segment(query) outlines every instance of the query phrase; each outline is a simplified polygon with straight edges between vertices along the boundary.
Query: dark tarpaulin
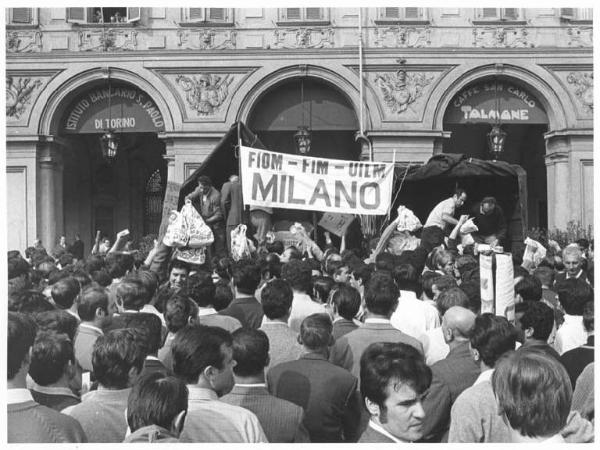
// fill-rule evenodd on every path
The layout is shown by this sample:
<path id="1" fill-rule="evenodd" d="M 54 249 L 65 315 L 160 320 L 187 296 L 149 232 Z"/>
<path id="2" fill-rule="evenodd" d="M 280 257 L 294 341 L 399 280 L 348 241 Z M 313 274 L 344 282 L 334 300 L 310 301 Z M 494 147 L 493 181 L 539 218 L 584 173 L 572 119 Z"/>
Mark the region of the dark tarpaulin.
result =
<path id="1" fill-rule="evenodd" d="M 243 145 L 256 148 L 266 149 L 258 137 L 245 125 L 241 122 L 235 122 L 228 131 L 202 163 L 184 182 L 179 193 L 178 210 L 183 206 L 185 196 L 193 191 L 197 186 L 197 180 L 200 176 L 205 175 L 209 176 L 214 186 L 219 190 L 232 174 L 238 174 L 239 170 L 238 160 L 236 157 L 236 147 L 238 144 L 238 132 Z"/>

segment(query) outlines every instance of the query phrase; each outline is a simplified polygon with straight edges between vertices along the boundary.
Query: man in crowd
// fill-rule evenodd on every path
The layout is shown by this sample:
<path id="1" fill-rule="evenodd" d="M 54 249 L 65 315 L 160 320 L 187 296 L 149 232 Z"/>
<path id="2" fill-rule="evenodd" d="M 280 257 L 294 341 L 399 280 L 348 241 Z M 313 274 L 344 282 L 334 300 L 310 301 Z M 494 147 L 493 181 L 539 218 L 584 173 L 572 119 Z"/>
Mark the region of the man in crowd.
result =
<path id="1" fill-rule="evenodd" d="M 233 368 L 235 384 L 231 392 L 220 399 L 227 403 L 245 408 L 253 412 L 258 418 L 269 442 L 274 443 L 309 442 L 308 434 L 303 424 L 303 417 L 304 413 L 302 408 L 288 401 L 273 396 L 267 389 L 265 379 L 265 369 L 269 363 L 269 339 L 263 331 L 251 329 L 240 329 L 233 333 L 233 356 L 237 364 Z"/>
<path id="2" fill-rule="evenodd" d="M 555 338 L 556 330 L 555 319 L 553 310 L 549 306 L 542 302 L 536 301 L 528 301 L 516 305 L 515 322 L 515 326 L 517 333 L 517 340 L 522 343 L 523 348 L 533 347 L 559 360 L 559 355 L 556 351 L 550 344 Z M 523 308 L 521 313 L 521 304 Z"/>
<path id="3" fill-rule="evenodd" d="M 234 317 L 245 327 L 256 329 L 261 326 L 264 313 L 261 304 L 253 297 L 261 279 L 260 267 L 253 261 L 248 259 L 244 259 L 234 263 L 232 267 L 232 282 L 234 293 L 234 298 L 228 307 L 220 311 L 219 314 Z"/>
<path id="4" fill-rule="evenodd" d="M 349 285 L 343 284 L 335 288 L 331 296 L 331 305 L 333 316 L 333 336 L 336 341 L 341 337 L 358 328 L 358 325 L 353 321 L 358 313 L 361 303 L 360 293 L 353 287 Z"/>
<path id="5" fill-rule="evenodd" d="M 577 244 L 570 244 L 563 249 L 562 256 L 562 261 L 566 270 L 557 273 L 555 277 L 555 286 L 564 280 L 573 278 L 582 280 L 588 282 L 587 276 L 585 272 L 582 268 L 583 260 L 583 254 Z"/>
<path id="6" fill-rule="evenodd" d="M 293 291 L 293 295 L 292 306 L 288 323 L 291 329 L 297 333 L 300 329 L 300 325 L 305 318 L 312 314 L 326 313 L 325 305 L 314 302 L 309 294 L 311 287 L 311 269 L 309 264 L 305 261 L 294 260 L 285 264 L 282 268 L 282 279 L 289 283 Z"/>
<path id="7" fill-rule="evenodd" d="M 82 396 L 81 403 L 68 408 L 63 411 L 78 420 L 86 431 L 89 442 L 122 442 L 125 437 L 127 426 L 125 411 L 127 407 L 127 399 L 133 385 L 141 372 L 146 354 L 144 348 L 140 343 L 135 330 L 127 329 L 120 329 L 111 331 L 97 339 L 95 343 L 92 357 L 93 371 L 99 385 L 97 390 L 89 392 Z"/>
<path id="8" fill-rule="evenodd" d="M 485 197 L 475 206 L 472 212 L 473 218 L 473 223 L 478 227 L 478 231 L 471 234 L 475 242 L 488 244 L 492 246 L 503 245 L 506 238 L 507 230 L 506 220 L 502 209 L 494 197 Z"/>
<path id="9" fill-rule="evenodd" d="M 561 327 L 557 330 L 555 344 L 556 350 L 561 354 L 585 344 L 587 340 L 587 335 L 583 323 L 583 313 L 585 305 L 594 298 L 594 293 L 592 288 L 587 282 L 580 278 L 569 278 L 556 283 L 555 288 L 558 294 L 560 304 L 565 313 L 564 318 L 564 322 Z"/>
<path id="10" fill-rule="evenodd" d="M 86 436 L 79 422 L 74 419 L 36 402 L 26 386 L 26 378 L 30 368 L 31 356 L 31 351 L 36 335 L 36 327 L 34 322 L 27 316 L 21 313 L 9 312 L 7 324 L 7 348 L 11 350 L 7 354 L 7 389 L 6 393 L 7 411 L 7 423 L 6 427 L 8 443 L 76 443 L 87 442 Z"/>
<path id="11" fill-rule="evenodd" d="M 133 387 L 127 401 L 127 421 L 130 432 L 123 442 L 130 443 L 173 443 L 178 442 L 183 426 L 188 407 L 188 390 L 184 382 L 178 378 L 161 373 L 155 372 L 141 377 Z"/>
<path id="12" fill-rule="evenodd" d="M 81 319 L 75 338 L 74 345 L 75 356 L 82 369 L 89 372 L 93 371 L 92 360 L 92 354 L 94 345 L 97 339 L 103 335 L 102 327 L 104 326 L 109 316 L 109 302 L 107 290 L 99 287 L 88 287 L 83 290 L 78 301 L 78 314 Z"/>
<path id="13" fill-rule="evenodd" d="M 220 207 L 225 219 L 225 235 L 227 246 L 227 251 L 231 253 L 231 233 L 239 224 L 243 222 L 243 210 L 242 187 L 238 175 L 233 174 L 229 176 L 229 180 L 223 184 L 221 190 Z"/>
<path id="14" fill-rule="evenodd" d="M 181 442 L 230 443 L 249 443 L 268 442 L 256 415 L 247 409 L 222 402 L 219 398 L 230 392 L 234 386 L 233 370 L 234 364 L 232 335 L 222 328 L 188 325 L 177 333 L 172 343 L 173 373 L 187 384 L 189 395 L 188 411 L 181 436 Z"/>
<path id="15" fill-rule="evenodd" d="M 274 366 L 287 361 L 292 361 L 298 359 L 303 351 L 302 347 L 297 340 L 297 333 L 291 330 L 288 324 L 288 320 L 292 305 L 293 293 L 291 288 L 287 282 L 283 280 L 275 279 L 266 284 L 261 295 L 263 309 L 265 317 L 260 328 L 267 336 L 269 340 L 269 352 L 270 358 L 268 366 L 269 369 Z"/>
<path id="16" fill-rule="evenodd" d="M 421 401 L 431 382 L 431 370 L 426 366 L 420 353 L 411 346 L 401 343 L 378 342 L 368 346 L 361 358 L 361 373 L 360 391 L 370 416 L 368 426 L 359 439 L 358 443 L 394 443 L 413 442 L 422 438 L 422 428 L 425 415 Z"/>
<path id="17" fill-rule="evenodd" d="M 250 208 L 250 221 L 255 230 L 254 237 L 257 242 L 259 247 L 264 247 L 266 244 L 266 236 L 272 227 L 272 219 L 273 209 L 268 207 L 253 205 Z"/>
<path id="18" fill-rule="evenodd" d="M 462 207 L 468 197 L 464 189 L 457 188 L 451 197 L 437 204 L 430 213 L 424 225 L 424 230 L 429 227 L 436 227 L 444 231 L 448 225 L 455 225 L 459 222 L 454 216 L 456 209 Z"/>
<path id="19" fill-rule="evenodd" d="M 584 328 L 587 333 L 587 340 L 585 344 L 579 347 L 570 350 L 564 353 L 559 358 L 567 370 L 573 389 L 575 389 L 577 379 L 588 364 L 594 362 L 594 301 L 589 301 L 584 305 L 583 314 L 583 324 Z"/>
<path id="20" fill-rule="evenodd" d="M 303 408 L 305 412 L 304 425 L 309 433 L 311 442 L 356 442 L 357 427 L 360 416 L 359 402 L 356 393 L 358 386 L 356 378 L 347 371 L 330 363 L 327 359 L 329 346 L 333 343 L 331 320 L 327 314 L 313 314 L 304 319 L 300 328 L 299 342 L 304 348 L 305 353 L 297 360 L 283 363 L 271 368 L 266 376 L 270 392 L 278 397 L 292 402 Z"/>
<path id="21" fill-rule="evenodd" d="M 158 295 L 161 296 L 161 292 L 168 291 L 171 293 L 177 292 L 183 288 L 187 279 L 189 272 L 189 265 L 186 263 L 175 258 L 169 265 L 168 270 L 168 280 L 160 286 Z"/>
<path id="22" fill-rule="evenodd" d="M 51 290 L 52 299 L 57 307 L 66 311 L 75 317 L 76 317 L 79 322 L 80 319 L 77 313 L 77 304 L 75 301 L 80 291 L 80 286 L 76 279 L 72 277 L 66 277 L 53 284 Z"/>

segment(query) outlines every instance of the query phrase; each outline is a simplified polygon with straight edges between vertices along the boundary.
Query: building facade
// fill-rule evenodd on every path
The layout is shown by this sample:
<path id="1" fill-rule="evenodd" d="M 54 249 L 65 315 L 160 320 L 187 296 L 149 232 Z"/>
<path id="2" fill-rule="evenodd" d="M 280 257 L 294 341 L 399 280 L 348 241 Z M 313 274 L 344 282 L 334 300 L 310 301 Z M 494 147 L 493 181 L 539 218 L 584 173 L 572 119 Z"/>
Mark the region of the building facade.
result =
<path id="1" fill-rule="evenodd" d="M 492 125 L 499 125 L 508 133 L 502 159 L 523 166 L 528 176 L 528 225 L 562 229 L 572 219 L 585 226 L 593 224 L 593 66 L 591 9 L 446 8 L 97 8 L 11 8 L 6 11 L 7 136 L 6 151 L 9 248 L 24 249 L 39 237 L 47 249 L 64 233 L 70 241 L 79 233 L 88 250 L 97 229 L 109 236 L 126 227 L 137 237 L 157 231 L 166 181 L 182 182 L 199 166 L 234 121 L 244 121 L 271 150 L 293 151 L 293 135 L 300 124 L 312 130 L 314 156 L 356 159 L 370 152 L 375 160 L 421 164 L 437 153 L 452 152 L 490 160 L 486 137 Z M 101 154 L 101 137 L 108 130 L 119 135 L 116 160 L 108 165 Z M 368 151 L 355 136 L 362 131 L 372 145 Z"/>

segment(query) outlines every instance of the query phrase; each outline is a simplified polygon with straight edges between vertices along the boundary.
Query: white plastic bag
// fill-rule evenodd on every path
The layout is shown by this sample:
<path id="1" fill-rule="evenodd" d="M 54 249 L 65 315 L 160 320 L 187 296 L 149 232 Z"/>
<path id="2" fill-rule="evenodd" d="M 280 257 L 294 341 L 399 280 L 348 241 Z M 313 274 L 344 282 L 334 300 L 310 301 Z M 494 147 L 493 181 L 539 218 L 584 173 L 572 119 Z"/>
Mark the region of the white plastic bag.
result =
<path id="1" fill-rule="evenodd" d="M 247 227 L 243 224 L 239 224 L 235 229 L 231 230 L 231 254 L 234 261 L 238 261 L 244 258 L 251 256 L 251 250 L 247 240 L 246 233 Z"/>
<path id="2" fill-rule="evenodd" d="M 169 247 L 184 247 L 187 243 L 187 226 L 185 218 L 179 211 L 172 210 L 169 219 L 167 229 L 163 238 L 163 243 Z"/>
<path id="3" fill-rule="evenodd" d="M 214 242 L 214 235 L 210 227 L 206 224 L 201 216 L 192 204 L 190 200 L 186 200 L 181 212 L 185 219 L 187 227 L 187 246 L 194 249 L 206 247 Z"/>

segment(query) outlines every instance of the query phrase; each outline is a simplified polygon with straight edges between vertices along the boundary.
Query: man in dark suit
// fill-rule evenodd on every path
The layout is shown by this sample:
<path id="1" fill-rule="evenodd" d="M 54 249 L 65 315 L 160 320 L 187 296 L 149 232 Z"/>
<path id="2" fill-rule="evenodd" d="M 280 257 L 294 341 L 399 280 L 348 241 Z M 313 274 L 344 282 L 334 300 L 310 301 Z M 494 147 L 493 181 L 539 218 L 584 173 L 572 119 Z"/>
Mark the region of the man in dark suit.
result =
<path id="1" fill-rule="evenodd" d="M 348 370 L 357 378 L 360 374 L 360 358 L 363 352 L 372 342 L 401 342 L 412 346 L 423 354 L 422 344 L 412 337 L 394 328 L 390 323 L 390 318 L 398 303 L 398 288 L 389 274 L 383 273 L 375 273 L 369 281 L 365 293 L 365 300 L 367 312 L 367 317 L 363 326 L 341 337 L 332 347 L 329 360 L 333 363 Z"/>
<path id="2" fill-rule="evenodd" d="M 353 320 L 357 313 L 360 307 L 361 301 L 360 293 L 352 286 L 346 284 L 342 284 L 336 289 L 335 289 L 331 298 L 331 304 L 334 316 L 333 325 L 333 336 L 336 341 L 343 336 L 358 328 L 358 325 Z"/>
<path id="3" fill-rule="evenodd" d="M 235 298 L 228 307 L 220 311 L 219 314 L 233 317 L 239 320 L 243 327 L 257 329 L 261 326 L 263 315 L 263 310 L 261 304 L 253 297 L 261 279 L 260 267 L 251 260 L 241 260 L 233 264 L 232 269 L 234 293 Z"/>
<path id="4" fill-rule="evenodd" d="M 580 279 L 589 283 L 587 276 L 582 267 L 584 258 L 583 254 L 577 244 L 570 244 L 562 251 L 562 261 L 566 270 L 558 272 L 555 276 L 554 284 L 555 286 L 564 280 L 573 278 Z"/>
<path id="5" fill-rule="evenodd" d="M 230 393 L 222 397 L 221 401 L 248 409 L 256 415 L 270 443 L 310 442 L 307 431 L 303 424 L 304 411 L 300 406 L 285 400 L 276 397 L 269 393 L 266 386 L 264 371 L 269 362 L 269 339 L 263 331 L 250 329 L 238 329 L 233 334 L 233 355 L 236 365 L 233 369 L 235 382 L 233 389 Z"/>
<path id="6" fill-rule="evenodd" d="M 474 361 L 469 348 L 469 341 L 470 333 L 474 325 L 476 315 L 469 310 L 460 306 L 453 306 L 447 310 L 442 319 L 442 329 L 444 340 L 449 345 L 450 351 L 446 358 L 439 361 L 431 366 L 432 374 L 431 386 L 423 401 L 423 408 L 425 412 L 425 418 L 423 424 L 423 432 L 424 440 L 428 442 L 447 442 L 451 408 L 458 395 L 465 389 L 473 384 L 480 374 L 480 368 Z"/>
<path id="7" fill-rule="evenodd" d="M 361 358 L 361 378 L 360 389 L 364 403 L 370 415 L 369 425 L 359 439 L 358 443 L 394 443 L 413 442 L 422 438 L 422 428 L 425 415 L 421 402 L 424 394 L 431 382 L 431 370 L 425 363 L 422 355 L 411 346 L 401 343 L 378 342 L 368 346 Z"/>
<path id="8" fill-rule="evenodd" d="M 272 368 L 267 375 L 267 383 L 271 392 L 278 397 L 288 400 L 304 408 L 305 412 L 304 424 L 309 433 L 311 442 L 356 442 L 357 422 L 360 417 L 359 402 L 357 395 L 357 379 L 346 370 L 335 366 L 328 361 L 328 348 L 333 341 L 331 320 L 327 314 L 314 314 L 305 318 L 301 324 L 299 340 L 306 352 L 296 361 L 286 362 Z"/>
<path id="9" fill-rule="evenodd" d="M 492 246 L 503 245 L 507 235 L 507 224 L 504 212 L 494 197 L 486 197 L 476 204 L 472 211 L 473 219 L 473 223 L 478 227 L 478 231 L 471 234 L 476 242 L 488 244 Z"/>

